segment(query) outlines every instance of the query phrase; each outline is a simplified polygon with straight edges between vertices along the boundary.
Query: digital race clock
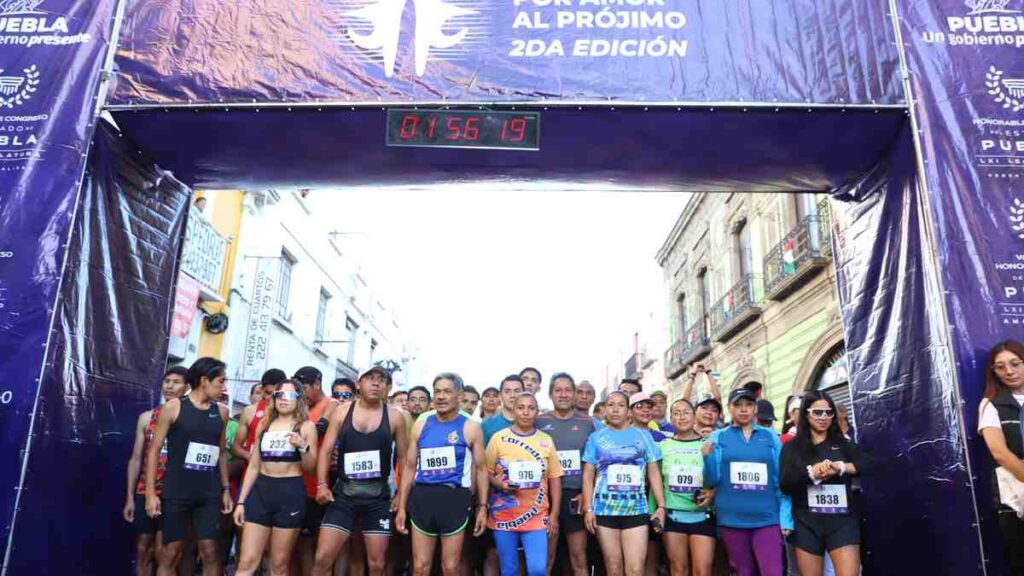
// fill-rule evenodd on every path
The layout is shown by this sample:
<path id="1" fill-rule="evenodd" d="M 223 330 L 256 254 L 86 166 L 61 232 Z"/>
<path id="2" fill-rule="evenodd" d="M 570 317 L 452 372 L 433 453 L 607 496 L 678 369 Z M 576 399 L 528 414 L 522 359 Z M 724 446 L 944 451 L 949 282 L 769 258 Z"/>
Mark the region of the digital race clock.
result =
<path id="1" fill-rule="evenodd" d="M 387 109 L 387 133 L 386 142 L 388 146 L 473 148 L 484 149 L 539 150 L 540 112 L 431 110 Z"/>

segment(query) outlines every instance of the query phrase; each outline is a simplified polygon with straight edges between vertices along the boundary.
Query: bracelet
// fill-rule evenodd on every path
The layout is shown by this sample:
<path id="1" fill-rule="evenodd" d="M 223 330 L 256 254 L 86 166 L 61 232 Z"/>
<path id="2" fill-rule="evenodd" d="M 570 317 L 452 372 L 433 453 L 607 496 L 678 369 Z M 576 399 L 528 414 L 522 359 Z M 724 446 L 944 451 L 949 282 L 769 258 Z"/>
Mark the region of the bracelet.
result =
<path id="1" fill-rule="evenodd" d="M 230 491 L 231 489 L 231 487 L 229 486 L 222 486 L 222 491 Z"/>
<path id="2" fill-rule="evenodd" d="M 321 488 L 321 487 L 325 488 L 329 488 L 329 484 L 326 482 L 320 482 L 317 484 L 317 488 Z"/>
<path id="3" fill-rule="evenodd" d="M 241 502 L 236 504 L 236 507 L 241 507 L 245 506 L 245 503 L 243 502 Z"/>

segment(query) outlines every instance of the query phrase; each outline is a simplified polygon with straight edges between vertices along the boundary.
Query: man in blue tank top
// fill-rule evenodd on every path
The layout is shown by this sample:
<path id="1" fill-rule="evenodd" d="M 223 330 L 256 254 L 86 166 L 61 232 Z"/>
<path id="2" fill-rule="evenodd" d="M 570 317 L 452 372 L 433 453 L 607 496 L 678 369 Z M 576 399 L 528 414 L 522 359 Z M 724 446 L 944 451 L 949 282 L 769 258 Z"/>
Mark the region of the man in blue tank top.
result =
<path id="1" fill-rule="evenodd" d="M 479 425 L 459 412 L 461 395 L 464 387 L 461 377 L 453 373 L 441 373 L 433 381 L 435 413 L 418 420 L 413 427 L 403 469 L 395 527 L 404 534 L 409 532 L 406 519 L 412 524 L 413 576 L 429 576 L 437 540 L 441 539 L 443 575 L 450 576 L 459 574 L 466 528 L 473 513 L 473 475 L 476 474 L 477 504 L 473 534 L 478 537 L 486 528 L 487 515 L 488 481 L 482 431 Z"/>

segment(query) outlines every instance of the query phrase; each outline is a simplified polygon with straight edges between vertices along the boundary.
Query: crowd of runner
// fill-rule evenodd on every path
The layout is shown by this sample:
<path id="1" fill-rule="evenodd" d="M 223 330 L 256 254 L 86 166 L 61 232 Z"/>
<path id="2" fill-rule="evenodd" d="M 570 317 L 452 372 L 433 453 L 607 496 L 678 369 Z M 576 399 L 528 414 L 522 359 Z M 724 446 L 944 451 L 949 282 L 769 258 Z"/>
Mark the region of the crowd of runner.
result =
<path id="1" fill-rule="evenodd" d="M 710 371 L 694 366 L 680 398 L 669 404 L 664 392 L 645 393 L 637 380 L 625 380 L 599 404 L 593 386 L 564 372 L 552 375 L 546 390 L 554 409 L 539 414 L 542 374 L 529 367 L 480 392 L 453 373 L 440 373 L 430 385 L 392 393 L 391 374 L 377 366 L 364 371 L 356 381 L 338 379 L 324 395 L 321 372 L 303 366 L 289 379 L 281 369 L 268 370 L 252 391 L 253 403 L 232 421 L 223 405 L 227 367 L 214 358 L 201 358 L 188 369 L 172 368 L 163 376 L 163 403 L 139 416 L 135 447 L 129 461 L 124 517 L 137 528 L 137 574 L 192 575 L 199 563 L 205 576 L 221 575 L 233 550 L 239 575 L 427 574 L 505 576 L 557 574 L 780 576 L 784 574 L 856 576 L 860 571 L 860 531 L 856 478 L 870 472 L 871 462 L 857 447 L 832 398 L 815 391 L 787 401 L 783 436 L 773 430 L 774 413 L 756 386 L 733 389 L 725 403 Z M 708 373 L 711 394 L 691 400 L 697 373 Z"/>

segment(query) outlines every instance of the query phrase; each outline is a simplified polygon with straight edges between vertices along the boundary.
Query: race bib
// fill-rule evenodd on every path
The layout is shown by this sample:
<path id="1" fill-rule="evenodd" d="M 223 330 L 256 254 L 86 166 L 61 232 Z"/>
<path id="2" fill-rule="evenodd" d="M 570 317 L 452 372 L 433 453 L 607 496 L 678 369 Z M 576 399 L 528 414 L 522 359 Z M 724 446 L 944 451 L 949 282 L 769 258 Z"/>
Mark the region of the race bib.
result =
<path id="1" fill-rule="evenodd" d="M 730 466 L 730 481 L 734 489 L 750 491 L 766 491 L 768 483 L 768 475 L 767 464 L 763 463 L 741 462 L 732 462 Z"/>
<path id="2" fill-rule="evenodd" d="M 565 450 L 557 452 L 557 457 L 563 470 L 564 476 L 576 476 L 581 475 L 581 467 L 580 454 L 579 450 Z"/>
<path id="3" fill-rule="evenodd" d="M 381 463 L 379 450 L 371 450 L 344 454 L 344 472 L 347 477 L 353 479 L 369 479 L 381 477 Z"/>
<path id="4" fill-rule="evenodd" d="M 455 449 L 452 445 L 438 448 L 428 448 L 420 450 L 420 472 L 425 475 L 439 475 L 452 473 L 456 471 L 456 464 Z"/>
<path id="5" fill-rule="evenodd" d="M 543 472 L 541 465 L 534 461 L 516 461 L 509 463 L 508 475 L 509 479 L 509 484 L 519 488 L 528 489 L 539 488 Z"/>
<path id="6" fill-rule="evenodd" d="M 846 514 L 848 510 L 847 490 L 845 484 L 823 484 L 816 486 L 809 486 L 807 490 L 807 496 L 808 506 L 811 512 L 823 514 Z"/>
<path id="7" fill-rule="evenodd" d="M 641 467 L 636 465 L 614 464 L 607 467 L 608 487 L 609 491 L 622 492 L 638 492 L 642 490 L 642 474 Z"/>
<path id="8" fill-rule="evenodd" d="M 668 483 L 670 492 L 679 493 L 694 493 L 703 486 L 702 469 L 682 466 L 675 466 L 670 469 L 668 475 Z"/>
<path id="9" fill-rule="evenodd" d="M 261 444 L 261 452 L 264 457 L 272 457 L 277 458 L 290 456 L 296 449 L 289 443 L 289 431 L 268 431 L 263 434 Z"/>
<path id="10" fill-rule="evenodd" d="M 220 451 L 219 446 L 203 444 L 190 441 L 184 463 L 186 469 L 205 472 L 213 469 L 218 462 Z"/>

